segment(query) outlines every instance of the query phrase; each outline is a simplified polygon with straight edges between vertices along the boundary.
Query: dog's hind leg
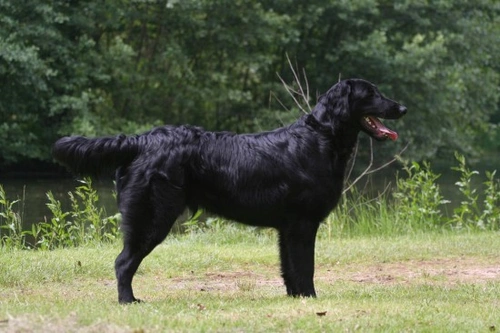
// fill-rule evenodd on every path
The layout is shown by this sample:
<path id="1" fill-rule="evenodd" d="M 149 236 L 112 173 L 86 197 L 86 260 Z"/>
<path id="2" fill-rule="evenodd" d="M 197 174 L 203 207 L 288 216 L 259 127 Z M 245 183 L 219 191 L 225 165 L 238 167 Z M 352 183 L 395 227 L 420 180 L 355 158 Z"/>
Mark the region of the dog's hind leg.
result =
<path id="1" fill-rule="evenodd" d="M 124 234 L 124 248 L 115 261 L 115 269 L 118 287 L 118 299 L 120 303 L 138 302 L 133 293 L 132 286 L 132 279 L 143 259 L 160 243 L 165 239 L 175 221 L 185 208 L 185 200 L 183 191 L 173 186 L 163 179 L 151 180 L 149 187 L 141 191 L 125 188 L 121 196 L 120 209 L 122 213 L 122 227 Z"/>
<path id="2" fill-rule="evenodd" d="M 296 297 L 299 296 L 312 297 L 316 296 L 314 285 L 314 259 L 315 239 L 319 223 L 303 221 L 296 221 L 279 229 L 279 242 L 282 274 L 287 290 L 287 295 Z"/>

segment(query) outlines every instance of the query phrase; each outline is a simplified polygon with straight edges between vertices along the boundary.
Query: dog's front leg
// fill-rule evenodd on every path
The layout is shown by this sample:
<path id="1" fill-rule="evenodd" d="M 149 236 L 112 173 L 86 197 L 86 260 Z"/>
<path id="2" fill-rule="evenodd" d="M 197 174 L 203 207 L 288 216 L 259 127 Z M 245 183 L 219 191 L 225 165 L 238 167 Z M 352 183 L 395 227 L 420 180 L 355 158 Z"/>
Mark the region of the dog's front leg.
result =
<path id="1" fill-rule="evenodd" d="M 305 221 L 298 221 L 287 225 L 279 230 L 279 243 L 282 274 L 287 290 L 288 296 L 301 297 L 316 297 L 313 278 L 314 278 L 314 263 L 315 241 L 317 230 L 320 223 L 313 223 Z"/>

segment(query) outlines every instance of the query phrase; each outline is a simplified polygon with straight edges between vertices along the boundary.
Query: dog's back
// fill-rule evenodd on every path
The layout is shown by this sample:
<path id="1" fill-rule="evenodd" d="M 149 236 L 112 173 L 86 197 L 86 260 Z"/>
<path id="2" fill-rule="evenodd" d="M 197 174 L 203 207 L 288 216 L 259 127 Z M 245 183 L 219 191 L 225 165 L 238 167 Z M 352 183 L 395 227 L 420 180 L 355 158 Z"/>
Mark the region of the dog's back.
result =
<path id="1" fill-rule="evenodd" d="M 230 219 L 253 225 L 276 227 L 290 214 L 311 215 L 326 215 L 331 209 L 340 195 L 340 189 L 334 188 L 336 184 L 342 183 L 342 179 L 335 180 L 332 167 L 334 155 L 329 147 L 324 146 L 321 135 L 312 131 L 302 120 L 292 125 L 264 133 L 238 135 L 227 133 L 216 133 L 206 132 L 200 141 L 197 150 L 191 153 L 189 162 L 184 166 L 186 174 L 186 187 L 188 206 L 195 207 L 202 207 L 212 212 Z"/>

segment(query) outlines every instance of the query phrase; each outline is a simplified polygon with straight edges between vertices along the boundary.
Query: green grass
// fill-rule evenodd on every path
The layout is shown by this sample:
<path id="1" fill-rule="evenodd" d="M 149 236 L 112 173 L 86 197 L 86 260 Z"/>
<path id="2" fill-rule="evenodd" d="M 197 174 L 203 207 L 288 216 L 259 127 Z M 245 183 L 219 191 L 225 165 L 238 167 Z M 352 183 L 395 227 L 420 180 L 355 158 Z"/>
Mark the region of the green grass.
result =
<path id="1" fill-rule="evenodd" d="M 87 332 L 270 332 L 329 332 L 333 331 L 388 332 L 484 332 L 500 328 L 500 279 L 499 234 L 494 232 L 461 233 L 441 232 L 385 237 L 367 237 L 337 238 L 326 235 L 324 226 L 317 245 L 316 280 L 318 299 L 295 299 L 287 297 L 279 275 L 276 237 L 272 231 L 257 232 L 229 226 L 216 231 L 170 237 L 145 259 L 134 281 L 135 294 L 145 303 L 124 306 L 117 303 L 113 264 L 121 246 L 117 243 L 94 245 L 48 251 L 0 250 L 0 331 Z"/>

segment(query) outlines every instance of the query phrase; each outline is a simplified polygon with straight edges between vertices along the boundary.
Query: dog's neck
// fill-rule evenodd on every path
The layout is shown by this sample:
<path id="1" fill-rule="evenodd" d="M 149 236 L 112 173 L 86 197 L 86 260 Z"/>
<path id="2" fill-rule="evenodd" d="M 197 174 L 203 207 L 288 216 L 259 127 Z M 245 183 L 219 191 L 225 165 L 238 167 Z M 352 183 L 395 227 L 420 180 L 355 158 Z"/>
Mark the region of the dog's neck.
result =
<path id="1" fill-rule="evenodd" d="M 350 157 L 356 145 L 358 135 L 360 131 L 357 127 L 351 126 L 348 122 L 333 118 L 334 119 L 327 117 L 326 112 L 320 108 L 315 108 L 312 113 L 305 116 L 305 123 L 319 133 L 326 137 L 329 142 L 331 143 L 333 150 L 343 157 Z"/>
<path id="2" fill-rule="evenodd" d="M 352 154 L 356 145 L 358 139 L 358 135 L 359 131 L 355 133 L 351 132 L 347 133 L 343 133 L 340 129 L 334 136 L 332 143 L 338 152 L 343 156 L 350 157 Z"/>

